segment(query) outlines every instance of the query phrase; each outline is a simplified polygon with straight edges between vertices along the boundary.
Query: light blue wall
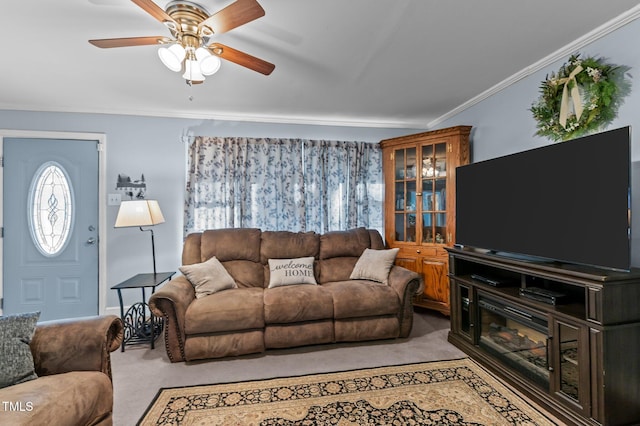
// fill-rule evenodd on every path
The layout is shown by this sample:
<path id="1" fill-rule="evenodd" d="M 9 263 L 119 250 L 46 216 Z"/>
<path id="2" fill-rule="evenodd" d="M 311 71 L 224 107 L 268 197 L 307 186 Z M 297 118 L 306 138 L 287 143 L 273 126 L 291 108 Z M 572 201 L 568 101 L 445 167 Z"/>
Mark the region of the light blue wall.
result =
<path id="1" fill-rule="evenodd" d="M 177 270 L 181 260 L 184 197 L 184 182 L 186 163 L 186 146 L 183 140 L 185 135 L 263 137 L 350 140 L 378 142 L 382 139 L 416 132 L 416 129 L 395 129 L 259 123 L 210 120 L 178 119 L 115 115 L 11 111 L 0 111 L 0 128 L 18 130 L 86 132 L 106 134 L 106 171 L 107 193 L 119 193 L 115 189 L 118 174 L 123 173 L 137 179 L 143 172 L 147 183 L 147 198 L 158 200 L 166 220 L 164 224 L 154 227 L 158 271 Z M 118 207 L 108 205 L 107 218 L 107 239 L 107 288 L 138 273 L 152 271 L 150 240 L 149 233 L 142 233 L 136 228 L 113 229 Z M 124 291 L 125 304 L 133 303 L 140 298 L 139 291 Z M 108 290 L 107 295 L 107 307 L 118 307 L 116 291 Z"/>
<path id="2" fill-rule="evenodd" d="M 552 143 L 549 139 L 534 136 L 536 124 L 529 109 L 539 96 L 539 84 L 552 72 L 556 72 L 563 63 L 567 61 L 567 57 L 519 81 L 511 86 L 450 118 L 438 124 L 438 128 L 459 125 L 472 125 L 472 161 L 479 161 L 526 150 Z M 633 266 L 640 266 L 640 176 L 634 171 L 639 170 L 640 152 L 640 82 L 637 77 L 640 69 L 640 50 L 634 47 L 634 42 L 640 39 L 640 20 L 636 20 L 593 42 L 580 50 L 582 56 L 604 57 L 611 63 L 630 67 L 632 90 L 621 107 L 617 118 L 608 129 L 612 129 L 632 125 L 632 147 L 631 152 L 633 164 L 632 171 L 632 256 Z M 533 62 L 540 58 L 531 58 Z"/>
<path id="3" fill-rule="evenodd" d="M 535 122 L 529 109 L 539 96 L 539 84 L 552 72 L 556 72 L 562 64 L 568 60 L 567 57 L 525 78 L 487 99 L 440 123 L 437 127 L 446 127 L 464 124 L 473 126 L 472 141 L 472 149 L 473 161 L 479 161 L 533 148 L 551 143 L 548 139 L 535 136 Z M 629 125 L 640 129 L 640 84 L 635 77 L 640 66 L 640 50 L 631 47 L 632 43 L 640 38 L 640 20 L 636 20 L 579 50 L 582 56 L 604 57 L 608 62 L 630 67 L 632 90 L 620 108 L 618 117 L 609 128 L 612 129 Z M 640 160 L 640 133 L 636 132 L 633 136 L 633 146 L 632 153 L 634 161 Z M 533 62 L 540 58 L 532 58 Z"/>

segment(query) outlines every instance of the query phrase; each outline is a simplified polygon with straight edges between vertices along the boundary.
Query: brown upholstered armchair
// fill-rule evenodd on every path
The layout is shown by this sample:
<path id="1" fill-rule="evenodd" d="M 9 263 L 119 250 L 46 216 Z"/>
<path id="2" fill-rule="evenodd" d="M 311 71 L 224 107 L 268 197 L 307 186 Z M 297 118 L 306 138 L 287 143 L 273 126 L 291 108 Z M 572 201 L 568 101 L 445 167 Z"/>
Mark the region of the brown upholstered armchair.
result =
<path id="1" fill-rule="evenodd" d="M 35 371 L 39 378 L 0 389 L 0 423 L 15 425 L 51 425 L 55 424 L 76 425 L 112 425 L 113 394 L 110 353 L 120 347 L 123 335 L 123 325 L 118 317 L 111 315 L 51 321 L 38 324 L 30 346 L 34 359 Z"/>

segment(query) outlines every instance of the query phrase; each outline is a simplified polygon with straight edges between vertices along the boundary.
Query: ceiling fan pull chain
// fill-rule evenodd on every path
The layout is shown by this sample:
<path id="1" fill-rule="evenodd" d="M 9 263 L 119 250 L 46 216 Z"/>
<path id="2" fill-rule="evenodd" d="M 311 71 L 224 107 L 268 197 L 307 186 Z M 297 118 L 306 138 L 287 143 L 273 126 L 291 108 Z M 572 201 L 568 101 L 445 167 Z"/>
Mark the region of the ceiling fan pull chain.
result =
<path id="1" fill-rule="evenodd" d="M 190 74 L 189 77 L 190 78 L 185 78 L 185 81 L 188 86 L 189 86 L 188 91 L 188 100 L 191 102 L 193 102 L 194 97 L 193 96 L 193 85 Z M 186 71 L 185 74 L 186 76 Z"/>

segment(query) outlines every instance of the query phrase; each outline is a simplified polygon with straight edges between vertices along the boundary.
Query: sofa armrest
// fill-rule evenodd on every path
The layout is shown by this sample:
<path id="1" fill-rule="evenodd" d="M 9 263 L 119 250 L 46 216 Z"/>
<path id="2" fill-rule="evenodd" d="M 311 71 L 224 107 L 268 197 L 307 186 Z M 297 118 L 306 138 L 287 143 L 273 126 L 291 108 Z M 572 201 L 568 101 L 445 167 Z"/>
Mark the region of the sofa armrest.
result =
<path id="1" fill-rule="evenodd" d="M 398 317 L 400 324 L 400 337 L 408 337 L 411 331 L 413 324 L 413 301 L 414 295 L 422 293 L 424 288 L 423 280 L 421 275 L 402 267 L 397 266 L 393 266 L 389 274 L 388 283 L 397 293 L 401 303 L 400 311 Z"/>
<path id="2" fill-rule="evenodd" d="M 173 363 L 185 360 L 184 349 L 185 338 L 184 327 L 186 310 L 193 300 L 195 300 L 195 292 L 193 287 L 184 276 L 179 276 L 164 285 L 150 297 L 149 304 L 150 308 L 154 315 L 165 318 L 165 343 L 168 356 Z"/>
<path id="3" fill-rule="evenodd" d="M 407 287 L 411 284 L 412 291 L 411 298 L 412 298 L 414 294 L 419 294 L 423 292 L 424 288 L 424 284 L 421 275 L 415 272 L 399 266 L 394 265 L 391 269 L 389 274 L 388 281 L 389 286 L 395 289 L 401 299 L 404 299 Z"/>
<path id="4" fill-rule="evenodd" d="M 110 353 L 119 347 L 123 338 L 123 325 L 121 319 L 114 315 L 102 315 L 104 316 L 87 317 L 43 322 L 38 324 L 30 344 L 30 348 L 34 358 L 35 371 L 38 376 L 52 375 L 74 371 L 101 371 L 112 379 Z"/>

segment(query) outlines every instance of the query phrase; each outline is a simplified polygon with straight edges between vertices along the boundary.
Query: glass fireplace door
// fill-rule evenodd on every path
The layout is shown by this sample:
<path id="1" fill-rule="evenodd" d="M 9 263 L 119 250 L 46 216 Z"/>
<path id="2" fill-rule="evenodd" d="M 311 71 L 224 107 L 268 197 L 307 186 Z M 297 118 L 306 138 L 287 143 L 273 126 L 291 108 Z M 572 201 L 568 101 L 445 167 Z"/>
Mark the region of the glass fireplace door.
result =
<path id="1" fill-rule="evenodd" d="M 549 339 L 548 326 L 548 321 L 545 315 L 515 307 L 507 301 L 483 294 L 479 294 L 478 306 L 479 310 L 480 327 L 479 346 L 497 359 L 545 389 L 549 389 L 550 380 L 548 343 Z"/>

